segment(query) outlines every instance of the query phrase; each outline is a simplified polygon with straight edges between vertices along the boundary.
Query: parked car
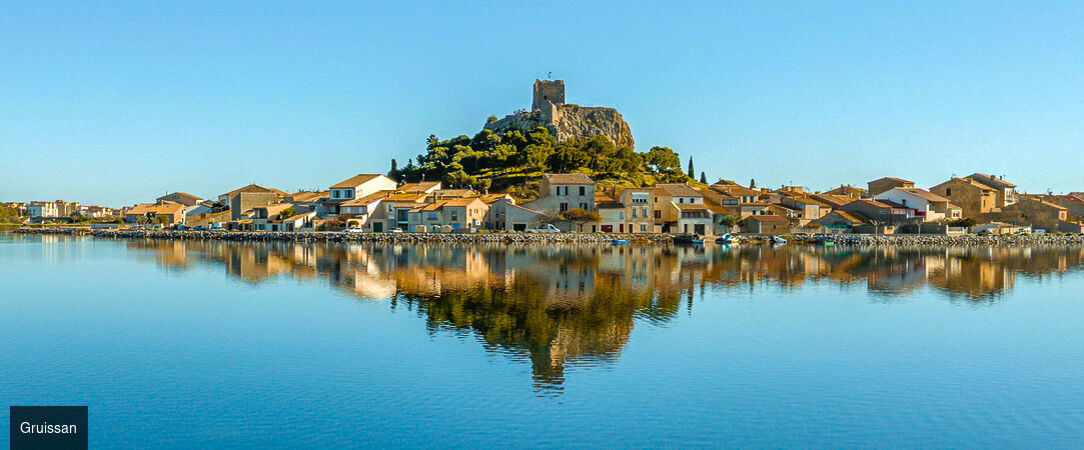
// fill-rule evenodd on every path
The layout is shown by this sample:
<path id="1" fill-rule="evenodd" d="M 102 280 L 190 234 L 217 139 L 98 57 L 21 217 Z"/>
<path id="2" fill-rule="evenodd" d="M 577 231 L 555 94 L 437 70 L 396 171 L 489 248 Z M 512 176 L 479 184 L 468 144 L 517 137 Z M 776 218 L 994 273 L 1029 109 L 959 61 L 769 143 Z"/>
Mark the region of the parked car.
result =
<path id="1" fill-rule="evenodd" d="M 190 228 L 184 225 L 176 225 L 174 229 L 177 230 L 189 230 Z"/>
<path id="2" fill-rule="evenodd" d="M 526 231 L 529 233 L 559 233 L 562 231 L 556 227 L 552 224 L 546 224 L 545 226 L 535 229 L 527 229 Z"/>
<path id="3" fill-rule="evenodd" d="M 204 227 L 202 226 L 197 226 L 192 229 L 192 230 L 197 231 L 203 231 L 204 229 Z"/>
<path id="4" fill-rule="evenodd" d="M 364 229 L 360 228 L 346 228 L 344 231 L 348 233 L 360 233 L 364 232 Z"/>
<path id="5" fill-rule="evenodd" d="M 397 233 L 401 233 L 404 231 L 400 228 L 393 228 L 395 229 L 391 229 L 390 232 Z"/>

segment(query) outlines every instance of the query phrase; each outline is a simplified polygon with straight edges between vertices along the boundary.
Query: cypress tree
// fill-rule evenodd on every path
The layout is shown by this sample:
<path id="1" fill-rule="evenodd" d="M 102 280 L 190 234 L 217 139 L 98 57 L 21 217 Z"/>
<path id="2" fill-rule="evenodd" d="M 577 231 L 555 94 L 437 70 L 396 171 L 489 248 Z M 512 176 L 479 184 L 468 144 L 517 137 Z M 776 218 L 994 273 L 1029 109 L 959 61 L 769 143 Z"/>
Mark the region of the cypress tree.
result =
<path id="1" fill-rule="evenodd" d="M 693 159 L 690 155 L 688 166 L 688 170 L 687 173 L 689 178 L 691 179 L 695 179 L 695 173 L 693 161 Z"/>
<path id="2" fill-rule="evenodd" d="M 700 182 L 704 184 L 707 184 L 707 181 L 705 172 L 702 171 L 700 177 Z"/>

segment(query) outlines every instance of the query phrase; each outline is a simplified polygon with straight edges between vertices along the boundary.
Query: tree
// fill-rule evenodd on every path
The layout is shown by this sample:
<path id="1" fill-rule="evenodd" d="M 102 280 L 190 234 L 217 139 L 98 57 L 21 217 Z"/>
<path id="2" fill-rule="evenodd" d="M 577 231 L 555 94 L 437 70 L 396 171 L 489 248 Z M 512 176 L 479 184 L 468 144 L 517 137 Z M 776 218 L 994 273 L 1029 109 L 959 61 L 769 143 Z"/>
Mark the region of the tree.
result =
<path id="1" fill-rule="evenodd" d="M 286 219 L 293 216 L 295 212 L 296 212 L 294 207 L 290 207 L 281 211 L 279 215 L 280 220 L 282 219 Z"/>
<path id="2" fill-rule="evenodd" d="M 976 220 L 969 218 L 960 218 L 958 219 L 950 220 L 945 224 L 952 227 L 971 227 L 977 224 Z"/>
<path id="3" fill-rule="evenodd" d="M 539 225 L 550 225 L 555 224 L 562 221 L 563 219 L 562 215 L 556 211 L 552 210 L 541 211 L 536 217 L 535 220 Z"/>
<path id="4" fill-rule="evenodd" d="M 601 218 L 599 214 L 593 211 L 587 211 L 580 208 L 576 208 L 565 211 L 562 215 L 564 219 L 577 225 L 577 229 L 582 232 L 582 226 L 587 223 L 592 222 L 597 222 L 601 220 Z"/>
<path id="5" fill-rule="evenodd" d="M 724 226 L 728 230 L 730 229 L 740 221 L 740 216 L 729 215 L 725 215 L 717 218 L 717 223 Z"/>
<path id="6" fill-rule="evenodd" d="M 700 177 L 700 183 L 705 184 L 707 184 L 707 180 L 705 172 L 702 171 Z"/>
<path id="7" fill-rule="evenodd" d="M 755 179 L 751 179 L 750 182 L 750 186 L 749 186 L 751 189 L 755 189 L 756 188 Z"/>
<path id="8" fill-rule="evenodd" d="M 695 178 L 695 173 L 693 159 L 691 155 L 689 158 L 687 174 L 689 178 Z"/>
<path id="9" fill-rule="evenodd" d="M 401 176 L 396 159 L 392 158 L 391 161 L 391 167 L 387 175 L 390 178 L 398 182 L 401 180 Z"/>

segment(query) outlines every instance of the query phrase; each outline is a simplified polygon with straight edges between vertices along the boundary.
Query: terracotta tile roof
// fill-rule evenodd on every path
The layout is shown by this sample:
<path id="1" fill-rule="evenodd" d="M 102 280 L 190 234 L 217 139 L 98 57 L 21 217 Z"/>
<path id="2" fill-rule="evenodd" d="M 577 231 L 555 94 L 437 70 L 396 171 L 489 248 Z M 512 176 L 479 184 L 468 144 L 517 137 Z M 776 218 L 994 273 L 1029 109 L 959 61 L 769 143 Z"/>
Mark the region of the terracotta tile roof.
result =
<path id="1" fill-rule="evenodd" d="M 710 210 L 707 206 L 703 204 L 691 204 L 685 203 L 687 204 L 672 204 L 680 210 L 685 211 L 695 211 Z"/>
<path id="2" fill-rule="evenodd" d="M 948 202 L 948 199 L 932 193 L 923 189 L 917 188 L 893 188 L 910 194 L 923 199 L 929 202 Z"/>
<path id="3" fill-rule="evenodd" d="M 786 218 L 776 215 L 753 215 L 746 218 L 751 219 L 760 222 L 790 222 Z"/>
<path id="4" fill-rule="evenodd" d="M 374 179 L 383 175 L 379 174 L 359 174 L 349 178 L 330 187 L 333 188 L 354 188 L 358 186 Z"/>
<path id="5" fill-rule="evenodd" d="M 854 223 L 864 223 L 865 221 L 856 217 L 860 214 L 855 214 L 853 215 L 844 211 L 833 211 L 833 213 L 841 217 Z"/>
<path id="6" fill-rule="evenodd" d="M 879 179 L 871 181 L 872 184 L 872 182 L 881 181 L 892 181 L 904 183 L 909 183 L 913 184 L 913 182 L 911 181 L 893 177 L 884 177 Z"/>
<path id="7" fill-rule="evenodd" d="M 329 196 L 329 191 L 299 191 L 288 195 L 294 202 L 303 203 L 315 202 L 322 198 Z"/>
<path id="8" fill-rule="evenodd" d="M 416 202 L 426 197 L 426 194 L 422 193 L 395 193 L 390 195 L 384 200 L 391 202 Z"/>
<path id="9" fill-rule="evenodd" d="M 170 196 L 178 196 L 185 197 L 189 199 L 197 202 L 203 200 L 202 198 L 183 192 L 179 191 L 167 194 L 159 198 L 159 199 Z"/>
<path id="10" fill-rule="evenodd" d="M 341 203 L 340 206 L 365 206 L 388 197 L 394 192 L 392 191 L 380 191 L 363 197 L 354 199 Z"/>
<path id="11" fill-rule="evenodd" d="M 543 176 L 549 184 L 595 184 L 594 180 L 584 174 L 544 174 Z"/>
<path id="12" fill-rule="evenodd" d="M 255 184 L 251 184 L 231 191 L 225 194 L 231 197 L 238 193 L 243 192 L 269 192 L 278 194 L 285 195 L 285 192 L 277 189 L 271 188 L 266 188 Z"/>
<path id="13" fill-rule="evenodd" d="M 657 184 L 655 186 L 656 192 L 660 192 L 673 197 L 702 197 L 702 194 L 692 187 L 685 184 Z"/>
<path id="14" fill-rule="evenodd" d="M 423 192 L 428 191 L 440 185 L 440 182 L 436 181 L 430 182 L 407 183 L 402 185 L 397 188 L 398 191 L 403 192 Z"/>
<path id="15" fill-rule="evenodd" d="M 1013 188 L 1017 185 L 998 178 L 989 174 L 975 173 L 967 177 L 974 179 L 980 183 L 981 183 L 996 189 Z"/>
<path id="16" fill-rule="evenodd" d="M 468 206 L 476 202 L 482 203 L 480 199 L 476 197 L 470 197 L 466 198 L 454 198 L 443 202 L 443 206 L 456 207 Z"/>

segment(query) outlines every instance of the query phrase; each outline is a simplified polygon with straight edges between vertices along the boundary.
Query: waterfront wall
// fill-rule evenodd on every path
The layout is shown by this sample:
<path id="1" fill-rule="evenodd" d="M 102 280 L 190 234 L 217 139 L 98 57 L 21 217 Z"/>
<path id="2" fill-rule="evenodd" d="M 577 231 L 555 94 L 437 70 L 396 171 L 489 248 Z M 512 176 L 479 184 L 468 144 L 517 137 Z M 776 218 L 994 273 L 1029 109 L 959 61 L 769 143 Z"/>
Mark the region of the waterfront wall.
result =
<path id="1" fill-rule="evenodd" d="M 157 230 L 92 230 L 84 228 L 20 228 L 15 233 L 28 234 L 54 234 L 83 235 L 106 238 L 157 239 L 201 239 L 235 241 L 311 241 L 358 242 L 507 243 L 608 243 L 616 239 L 624 239 L 636 243 L 671 243 L 676 235 L 669 234 L 537 233 L 356 233 L 334 232 L 229 232 Z M 900 246 L 923 245 L 966 246 L 1048 245 L 1052 244 L 1084 245 L 1084 235 L 866 235 L 849 234 L 812 236 L 807 240 L 791 239 L 791 243 L 814 243 L 820 240 L 829 240 L 838 246 L 856 245 L 869 246 Z M 766 236 L 746 235 L 739 238 L 748 241 L 764 240 Z"/>

